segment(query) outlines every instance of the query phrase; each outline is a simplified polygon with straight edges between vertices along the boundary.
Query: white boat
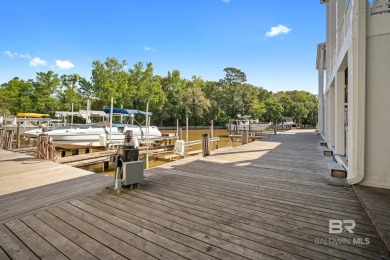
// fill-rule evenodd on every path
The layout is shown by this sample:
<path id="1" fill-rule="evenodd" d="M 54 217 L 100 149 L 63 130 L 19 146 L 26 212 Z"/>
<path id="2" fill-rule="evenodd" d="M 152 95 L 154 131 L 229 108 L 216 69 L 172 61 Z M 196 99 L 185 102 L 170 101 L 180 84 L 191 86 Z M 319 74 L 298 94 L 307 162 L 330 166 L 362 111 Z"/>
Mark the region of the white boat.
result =
<path id="1" fill-rule="evenodd" d="M 49 118 L 49 114 L 27 113 L 18 113 L 15 118 L 3 118 L 0 121 L 0 128 L 6 130 L 11 130 L 16 132 L 19 124 L 19 128 L 20 134 L 22 134 L 33 129 L 38 129 L 42 127 L 51 127 L 55 124 L 59 123 L 60 120 Z"/>
<path id="2" fill-rule="evenodd" d="M 264 131 L 268 129 L 273 124 L 267 122 L 265 123 L 258 120 L 251 119 L 251 116 L 246 115 L 242 116 L 237 114 L 237 118 L 232 120 L 226 125 L 229 132 L 239 132 L 244 130 L 253 131 Z"/>
<path id="3" fill-rule="evenodd" d="M 157 138 L 162 136 L 162 134 L 156 126 L 149 126 L 149 127 L 131 124 L 113 123 L 110 130 L 109 123 L 105 121 L 100 123 L 83 125 L 75 128 L 61 129 L 54 129 L 46 131 L 43 129 L 32 130 L 25 133 L 26 137 L 35 138 L 44 133 L 51 137 L 54 143 L 58 145 L 62 143 L 69 144 L 73 144 L 89 146 L 105 146 L 109 143 L 115 144 L 122 143 L 124 139 L 124 133 L 129 130 L 133 131 L 133 137 L 140 139 L 146 138 L 146 134 L 148 133 L 148 138 L 152 139 Z M 119 110 L 123 113 L 134 117 L 136 113 L 144 113 L 143 111 L 119 109 L 115 110 L 119 115 Z"/>

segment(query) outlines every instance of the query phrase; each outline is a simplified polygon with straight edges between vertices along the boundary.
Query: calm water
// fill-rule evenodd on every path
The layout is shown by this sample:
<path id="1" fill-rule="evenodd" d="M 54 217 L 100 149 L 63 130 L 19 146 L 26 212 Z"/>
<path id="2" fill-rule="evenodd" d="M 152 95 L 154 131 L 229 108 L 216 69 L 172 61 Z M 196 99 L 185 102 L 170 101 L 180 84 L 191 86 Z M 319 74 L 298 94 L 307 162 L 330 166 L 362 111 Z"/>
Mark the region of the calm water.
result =
<path id="1" fill-rule="evenodd" d="M 229 145 L 228 131 L 225 129 L 214 129 L 214 137 L 220 137 L 219 148 L 230 146 Z M 104 172 L 103 172 L 101 163 L 100 165 L 95 165 L 80 167 L 83 169 L 105 175 L 106 176 L 114 176 L 114 169 L 110 168 Z M 206 134 L 206 133 L 210 135 L 210 129 L 200 129 L 198 130 L 189 130 L 188 137 L 189 141 L 198 140 L 202 140 L 202 134 Z M 149 168 L 151 168 L 168 162 L 169 161 L 157 160 L 149 160 Z M 193 151 L 197 150 L 201 150 L 201 144 L 191 146 Z M 161 130 L 162 133 L 176 133 L 176 130 Z M 184 128 L 182 132 L 183 137 L 184 141 L 186 137 L 186 132 Z M 213 141 L 211 144 L 211 149 L 214 150 L 215 148 L 215 144 Z"/>

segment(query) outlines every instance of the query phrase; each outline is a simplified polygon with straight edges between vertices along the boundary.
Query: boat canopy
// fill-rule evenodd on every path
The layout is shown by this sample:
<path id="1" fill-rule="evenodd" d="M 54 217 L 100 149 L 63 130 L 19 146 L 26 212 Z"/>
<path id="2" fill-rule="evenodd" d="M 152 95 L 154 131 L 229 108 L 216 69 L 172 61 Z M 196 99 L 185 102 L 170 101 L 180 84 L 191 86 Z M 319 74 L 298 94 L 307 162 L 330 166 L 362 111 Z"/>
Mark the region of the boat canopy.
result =
<path id="1" fill-rule="evenodd" d="M 31 113 L 19 113 L 15 116 L 19 117 L 30 118 L 38 118 L 47 117 L 51 116 L 49 114 L 45 114 Z"/>
<path id="2" fill-rule="evenodd" d="M 119 115 L 117 114 L 124 115 L 132 115 L 141 114 L 146 115 L 146 112 L 138 110 L 127 109 L 119 108 L 113 108 L 113 114 Z M 111 109 L 110 108 L 106 108 L 103 110 L 106 114 L 110 114 Z M 153 114 L 150 112 L 148 112 L 148 115 L 150 116 Z"/>

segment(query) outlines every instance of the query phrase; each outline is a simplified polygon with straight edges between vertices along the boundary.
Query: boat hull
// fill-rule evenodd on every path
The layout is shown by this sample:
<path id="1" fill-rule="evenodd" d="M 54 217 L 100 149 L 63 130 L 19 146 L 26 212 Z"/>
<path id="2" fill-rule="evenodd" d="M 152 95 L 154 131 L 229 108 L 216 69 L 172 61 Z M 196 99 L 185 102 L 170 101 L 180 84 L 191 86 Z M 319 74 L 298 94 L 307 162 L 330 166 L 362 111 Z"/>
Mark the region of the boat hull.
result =
<path id="1" fill-rule="evenodd" d="M 129 130 L 133 131 L 133 137 L 145 138 L 146 132 L 146 128 L 143 126 L 142 130 L 138 127 L 126 127 L 119 129 L 117 127 L 113 127 L 110 134 L 110 129 L 107 127 L 102 127 L 100 128 L 90 128 L 82 129 L 78 128 L 74 129 L 67 129 L 55 130 L 44 132 L 37 130 L 30 131 L 25 133 L 27 137 L 35 138 L 42 134 L 46 134 L 51 137 L 53 142 L 57 145 L 63 143 L 68 144 L 72 144 L 92 146 L 105 146 L 106 143 L 122 143 L 125 137 L 124 133 Z M 162 136 L 162 135 L 158 128 L 153 126 L 149 128 L 149 138 L 157 138 Z"/>

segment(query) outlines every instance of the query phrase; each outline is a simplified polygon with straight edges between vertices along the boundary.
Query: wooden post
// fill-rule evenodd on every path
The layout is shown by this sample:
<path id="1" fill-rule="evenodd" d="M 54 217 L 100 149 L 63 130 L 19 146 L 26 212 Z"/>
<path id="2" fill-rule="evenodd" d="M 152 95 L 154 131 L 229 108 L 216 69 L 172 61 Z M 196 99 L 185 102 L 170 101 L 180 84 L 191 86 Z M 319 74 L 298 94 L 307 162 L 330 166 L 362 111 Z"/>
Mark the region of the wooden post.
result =
<path id="1" fill-rule="evenodd" d="M 6 129 L 5 134 L 3 137 L 3 147 L 1 148 L 4 148 L 6 150 L 12 150 L 13 140 L 14 135 L 14 131 L 12 130 L 7 130 Z"/>
<path id="2" fill-rule="evenodd" d="M 188 139 L 188 115 L 186 118 L 186 142 L 190 141 Z"/>
<path id="3" fill-rule="evenodd" d="M 113 101 L 113 96 L 111 96 L 110 111 L 110 123 L 109 138 L 109 142 L 108 142 L 111 146 L 112 136 L 112 131 L 113 115 L 113 105 L 114 99 Z"/>
<path id="4" fill-rule="evenodd" d="M 105 170 L 109 168 L 109 161 L 105 161 L 103 164 L 103 170 Z"/>
<path id="5" fill-rule="evenodd" d="M 203 134 L 202 137 L 202 149 L 203 157 L 209 156 L 210 154 L 210 147 L 208 134 Z"/>
<path id="6" fill-rule="evenodd" d="M 179 121 L 177 118 L 176 123 L 176 136 L 179 136 Z"/>
<path id="7" fill-rule="evenodd" d="M 144 156 L 144 169 L 148 169 L 149 167 L 149 158 L 148 153 L 145 153 Z"/>
<path id="8" fill-rule="evenodd" d="M 183 137 L 182 132 L 182 128 L 179 128 L 179 140 L 182 140 Z"/>
<path id="9" fill-rule="evenodd" d="M 210 133 L 210 137 L 213 138 L 214 137 L 213 132 L 214 128 L 213 127 L 213 120 L 211 120 Z"/>
<path id="10" fill-rule="evenodd" d="M 4 129 L 0 129 L 0 149 L 3 149 L 4 147 L 4 141 L 5 131 Z"/>
<path id="11" fill-rule="evenodd" d="M 91 153 L 91 148 L 86 148 L 85 153 L 87 154 Z"/>
<path id="12" fill-rule="evenodd" d="M 219 149 L 219 140 L 217 140 L 216 143 L 216 149 Z"/>
<path id="13" fill-rule="evenodd" d="M 16 148 L 20 148 L 20 124 L 22 123 L 18 122 L 17 123 L 17 124 L 16 138 L 17 138 Z"/>
<path id="14" fill-rule="evenodd" d="M 55 148 L 51 141 L 51 138 L 46 134 L 41 134 L 38 136 L 37 153 L 37 158 L 40 159 L 55 160 L 56 155 Z"/>
<path id="15" fill-rule="evenodd" d="M 243 145 L 248 143 L 248 130 L 243 130 L 242 133 L 242 143 Z"/>

